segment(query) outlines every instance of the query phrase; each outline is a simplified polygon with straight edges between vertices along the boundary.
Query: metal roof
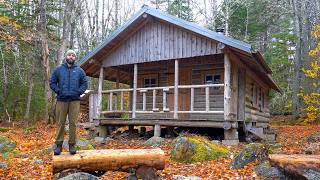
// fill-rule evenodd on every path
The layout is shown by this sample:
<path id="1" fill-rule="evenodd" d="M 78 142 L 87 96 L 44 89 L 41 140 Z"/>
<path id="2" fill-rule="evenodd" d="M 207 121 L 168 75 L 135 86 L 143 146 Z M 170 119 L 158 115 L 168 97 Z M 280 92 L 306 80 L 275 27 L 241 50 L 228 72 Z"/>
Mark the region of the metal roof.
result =
<path id="1" fill-rule="evenodd" d="M 136 20 L 145 13 L 163 20 L 181 27 L 209 38 L 233 47 L 251 54 L 253 51 L 252 47 L 250 44 L 234 39 L 210 30 L 200 26 L 194 23 L 178 18 L 172 15 L 166 13 L 154 8 L 152 8 L 146 5 L 143 5 L 141 9 L 136 13 L 127 21 L 120 27 L 116 30 L 108 37 L 98 45 L 95 48 L 79 61 L 79 65 L 83 64 L 83 63 L 91 58 L 91 57 L 102 49 L 116 37 Z"/>
<path id="2" fill-rule="evenodd" d="M 130 18 L 121 26 L 116 30 L 109 36 L 98 45 L 90 52 L 78 62 L 80 66 L 92 58 L 96 54 L 104 48 L 116 38 L 131 25 L 145 14 L 147 14 L 180 27 L 208 38 L 222 43 L 244 52 L 252 57 L 265 69 L 265 73 L 271 73 L 270 68 L 266 64 L 263 58 L 260 53 L 255 52 L 250 44 L 231 38 L 219 33 L 215 32 L 191 22 L 184 20 L 146 5 L 143 5 L 141 9 Z M 274 86 L 272 87 L 280 92 L 280 88 L 276 85 L 269 75 L 268 78 Z"/>

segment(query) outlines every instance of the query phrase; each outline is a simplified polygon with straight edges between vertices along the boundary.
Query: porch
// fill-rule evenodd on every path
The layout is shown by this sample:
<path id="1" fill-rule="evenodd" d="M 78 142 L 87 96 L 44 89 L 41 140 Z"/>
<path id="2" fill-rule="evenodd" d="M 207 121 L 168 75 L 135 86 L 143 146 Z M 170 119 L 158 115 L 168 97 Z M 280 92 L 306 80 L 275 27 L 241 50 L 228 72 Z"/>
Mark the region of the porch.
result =
<path id="1" fill-rule="evenodd" d="M 89 113 L 90 121 L 94 122 L 97 126 L 114 125 L 150 126 L 195 127 L 202 127 L 223 128 L 226 130 L 234 130 L 239 126 L 236 117 L 236 112 L 232 112 L 232 106 L 230 102 L 233 98 L 231 93 L 231 79 L 236 81 L 237 70 L 232 73 L 231 63 L 227 54 L 220 54 L 201 57 L 196 57 L 188 59 L 179 59 L 164 61 L 137 64 L 115 67 L 101 67 L 99 75 L 99 84 L 97 93 L 92 93 L 89 98 Z M 116 82 L 116 89 L 103 90 L 103 81 L 105 77 Z M 127 88 L 120 88 L 120 84 L 127 84 Z M 158 77 L 154 79 L 150 78 L 154 76 Z M 127 79 L 123 77 L 133 77 Z M 232 74 L 235 77 L 231 78 Z"/>

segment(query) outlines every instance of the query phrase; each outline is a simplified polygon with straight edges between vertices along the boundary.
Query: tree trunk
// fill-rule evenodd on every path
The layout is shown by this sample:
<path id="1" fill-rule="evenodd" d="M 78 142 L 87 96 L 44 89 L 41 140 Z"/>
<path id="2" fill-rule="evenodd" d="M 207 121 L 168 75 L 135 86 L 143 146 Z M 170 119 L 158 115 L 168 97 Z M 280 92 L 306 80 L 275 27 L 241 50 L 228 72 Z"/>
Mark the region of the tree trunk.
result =
<path id="1" fill-rule="evenodd" d="M 47 121 L 49 120 L 49 100 L 51 97 L 51 92 L 49 84 L 50 69 L 49 62 L 49 52 L 47 36 L 46 25 L 46 0 L 41 0 L 40 3 L 40 11 L 39 26 L 40 38 L 42 50 L 42 62 L 44 77 L 44 83 L 45 103 L 45 109 L 44 120 Z"/>
<path id="2" fill-rule="evenodd" d="M 7 104 L 8 90 L 7 92 L 8 86 L 8 82 L 7 71 L 6 67 L 7 68 L 4 57 L 2 50 L 2 48 L 0 45 L 0 50 L 2 62 L 3 76 L 3 107 L 6 113 L 8 122 L 12 121 L 11 120 L 10 116 L 7 109 Z"/>
<path id="3" fill-rule="evenodd" d="M 35 63 L 33 59 L 32 64 L 32 66 L 30 70 L 29 79 L 28 78 L 29 86 L 28 95 L 26 105 L 26 109 L 24 118 L 28 120 L 30 116 L 30 108 L 31 102 L 33 91 L 34 80 L 35 70 Z"/>
<path id="4" fill-rule="evenodd" d="M 294 16 L 294 29 L 295 33 L 298 38 L 296 41 L 295 63 L 295 65 L 293 83 L 292 87 L 293 87 L 292 109 L 292 111 L 295 119 L 299 118 L 300 114 L 301 103 L 301 99 L 298 95 L 300 91 L 301 80 L 302 74 L 302 58 L 301 54 L 302 44 L 302 35 L 301 8 L 301 4 L 297 4 L 299 3 L 303 3 L 296 0 L 292 0 L 292 4 Z"/>
<path id="5" fill-rule="evenodd" d="M 99 171 L 116 170 L 125 171 L 131 168 L 137 168 L 140 166 L 144 166 L 153 167 L 156 169 L 160 170 L 164 169 L 165 165 L 165 156 L 164 152 L 160 149 L 109 149 L 105 150 L 92 150 L 78 151 L 76 155 L 71 155 L 67 152 L 63 153 L 58 156 L 53 156 L 53 173 L 59 172 L 65 169 L 79 169 L 85 171 Z"/>
<path id="6" fill-rule="evenodd" d="M 229 0 L 227 0 L 226 4 L 225 17 L 225 36 L 229 36 L 229 25 L 230 11 L 229 13 L 230 9 L 230 6 L 229 8 L 230 3 Z"/>
<path id="7" fill-rule="evenodd" d="M 74 0 L 67 0 L 66 3 L 64 10 L 63 21 L 62 38 L 61 36 L 60 46 L 58 50 L 57 55 L 56 65 L 60 65 L 64 58 L 64 54 L 69 44 L 69 40 L 71 28 L 72 21 L 71 18 L 74 8 Z"/>

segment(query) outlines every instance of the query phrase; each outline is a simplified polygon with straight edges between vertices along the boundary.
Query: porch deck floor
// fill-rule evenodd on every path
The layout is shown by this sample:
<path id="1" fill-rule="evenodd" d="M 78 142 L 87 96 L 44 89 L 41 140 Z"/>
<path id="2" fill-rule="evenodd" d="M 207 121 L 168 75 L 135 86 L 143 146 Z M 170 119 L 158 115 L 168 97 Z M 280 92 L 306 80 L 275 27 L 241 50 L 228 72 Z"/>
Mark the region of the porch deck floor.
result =
<path id="1" fill-rule="evenodd" d="M 157 124 L 160 125 L 165 126 L 186 127 L 202 127 L 223 128 L 229 126 L 236 127 L 237 123 L 238 122 L 229 122 L 221 120 L 221 121 L 212 120 L 200 119 L 192 119 L 194 120 L 186 119 L 176 119 L 170 118 L 158 119 L 160 118 L 154 119 L 140 119 L 134 118 L 136 119 L 128 118 L 130 119 L 114 118 L 98 118 L 93 120 L 96 126 L 103 125 L 127 125 L 148 126 L 153 126 Z"/>

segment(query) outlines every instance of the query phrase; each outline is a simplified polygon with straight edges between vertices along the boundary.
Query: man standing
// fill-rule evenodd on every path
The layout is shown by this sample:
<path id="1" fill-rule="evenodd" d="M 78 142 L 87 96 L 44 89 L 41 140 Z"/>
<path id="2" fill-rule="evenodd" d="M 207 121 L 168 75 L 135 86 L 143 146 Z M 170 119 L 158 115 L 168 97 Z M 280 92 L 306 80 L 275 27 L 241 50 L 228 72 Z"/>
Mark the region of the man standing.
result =
<path id="1" fill-rule="evenodd" d="M 50 82 L 50 87 L 57 95 L 56 113 L 56 117 L 58 121 L 58 127 L 55 141 L 56 147 L 54 150 L 54 155 L 60 155 L 62 149 L 62 145 L 64 137 L 66 117 L 68 116 L 69 120 L 69 150 L 70 154 L 76 154 L 75 143 L 76 145 L 76 122 L 79 114 L 80 108 L 80 95 L 84 93 L 87 88 L 87 82 L 86 75 L 83 69 L 78 66 L 74 64 L 76 59 L 76 53 L 72 50 L 68 50 L 66 54 L 66 62 L 60 65 L 53 71 Z"/>

